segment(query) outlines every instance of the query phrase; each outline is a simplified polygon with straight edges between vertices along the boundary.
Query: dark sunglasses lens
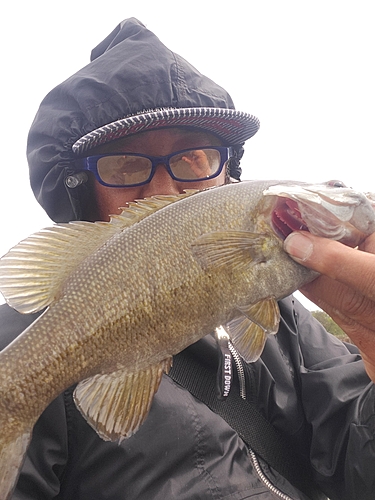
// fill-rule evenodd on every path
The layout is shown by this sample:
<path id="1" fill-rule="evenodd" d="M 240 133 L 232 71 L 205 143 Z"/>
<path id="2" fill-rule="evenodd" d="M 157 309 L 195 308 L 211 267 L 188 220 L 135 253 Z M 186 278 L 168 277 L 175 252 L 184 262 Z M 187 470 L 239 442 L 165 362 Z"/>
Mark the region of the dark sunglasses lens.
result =
<path id="1" fill-rule="evenodd" d="M 97 170 L 100 178 L 107 184 L 123 186 L 140 184 L 146 182 L 149 178 L 151 171 L 152 165 L 150 160 L 143 157 L 128 155 L 122 156 L 106 156 L 99 159 L 97 163 Z"/>
<path id="2" fill-rule="evenodd" d="M 171 158 L 169 164 L 174 176 L 180 180 L 201 180 L 215 175 L 220 170 L 221 164 L 221 157 L 220 152 L 214 149 L 199 149 L 195 150 L 192 150 L 177 154 Z"/>

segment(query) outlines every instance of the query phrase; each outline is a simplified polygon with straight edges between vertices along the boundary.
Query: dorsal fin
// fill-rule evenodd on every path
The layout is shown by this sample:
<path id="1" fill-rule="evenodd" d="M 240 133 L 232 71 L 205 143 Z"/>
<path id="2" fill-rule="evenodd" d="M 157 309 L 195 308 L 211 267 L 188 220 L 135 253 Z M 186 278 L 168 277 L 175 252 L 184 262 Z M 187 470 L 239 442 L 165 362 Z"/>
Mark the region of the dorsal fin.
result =
<path id="1" fill-rule="evenodd" d="M 68 277 L 87 257 L 95 252 L 115 234 L 122 231 L 162 208 L 176 201 L 194 194 L 198 190 L 190 190 L 180 195 L 172 196 L 157 196 L 130 203 L 128 207 L 124 208 L 121 214 L 111 216 L 110 222 L 85 222 L 81 221 L 55 225 L 37 232 L 24 240 L 14 247 L 4 256 L 0 260 L 0 290 L 9 305 L 22 313 L 32 313 L 40 310 L 52 303 L 58 297 L 62 286 Z"/>
<path id="2" fill-rule="evenodd" d="M 185 190 L 184 193 L 175 195 L 156 195 L 149 198 L 142 199 L 138 199 L 133 202 L 129 202 L 126 207 L 121 207 L 122 212 L 118 215 L 111 215 L 110 224 L 118 225 L 123 229 L 132 225 L 140 221 L 146 217 L 168 205 L 199 192 L 199 190 L 191 189 L 189 190 Z"/>
<path id="3" fill-rule="evenodd" d="M 94 252 L 115 233 L 121 231 L 115 225 L 108 223 L 73 222 L 66 224 L 60 224 L 41 230 L 22 241 L 8 252 L 0 261 L 0 289 L 7 302 L 14 308 L 22 313 L 30 313 L 35 312 L 49 305 L 58 295 L 62 284 L 75 268 L 89 255 Z"/>

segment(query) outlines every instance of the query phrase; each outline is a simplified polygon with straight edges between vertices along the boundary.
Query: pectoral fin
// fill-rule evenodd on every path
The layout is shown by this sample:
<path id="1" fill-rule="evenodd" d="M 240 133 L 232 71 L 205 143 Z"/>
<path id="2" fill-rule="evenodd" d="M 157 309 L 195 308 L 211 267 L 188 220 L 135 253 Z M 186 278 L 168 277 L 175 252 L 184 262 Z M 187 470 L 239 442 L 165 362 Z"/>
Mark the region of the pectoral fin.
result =
<path id="1" fill-rule="evenodd" d="M 267 236 L 264 234 L 260 234 L 237 230 L 238 231 L 219 231 L 201 235 L 192 245 L 192 250 L 195 257 L 204 269 L 212 267 L 231 266 L 235 268 L 248 267 L 249 264 L 253 265 L 266 260 L 268 252 L 267 247 Z"/>
<path id="2" fill-rule="evenodd" d="M 277 334 L 280 317 L 280 312 L 276 301 L 272 296 L 255 304 L 240 308 L 242 314 L 237 318 L 228 323 L 226 326 L 234 345 L 246 362 L 254 362 L 259 358 L 263 350 L 266 340 L 267 334 Z"/>
<path id="3" fill-rule="evenodd" d="M 80 382 L 76 388 L 74 394 L 75 403 L 88 423 L 92 426 L 102 439 L 112 441 L 121 440 L 131 436 L 137 431 L 148 415 L 154 395 L 158 389 L 163 373 L 168 372 L 172 362 L 171 357 L 156 365 L 152 366 L 143 371 L 131 374 L 118 371 L 110 374 L 98 375 Z"/>

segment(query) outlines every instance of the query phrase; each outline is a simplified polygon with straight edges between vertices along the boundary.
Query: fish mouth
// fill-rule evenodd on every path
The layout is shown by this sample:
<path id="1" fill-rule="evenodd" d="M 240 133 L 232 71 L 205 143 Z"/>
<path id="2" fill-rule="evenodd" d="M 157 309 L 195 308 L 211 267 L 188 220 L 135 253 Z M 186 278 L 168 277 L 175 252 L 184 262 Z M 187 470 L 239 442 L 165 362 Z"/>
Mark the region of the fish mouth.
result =
<path id="1" fill-rule="evenodd" d="M 272 223 L 273 229 L 278 236 L 283 240 L 294 231 L 309 231 L 307 224 L 303 219 L 297 203 L 296 201 L 286 198 L 278 199 L 278 203 L 272 213 Z"/>
<path id="2" fill-rule="evenodd" d="M 367 236 L 375 232 L 375 219 L 374 204 L 375 195 L 365 194 L 343 186 L 342 182 L 335 181 L 320 184 L 288 183 L 272 184 L 262 193 L 266 196 L 273 196 L 274 200 L 264 211 L 276 236 L 283 240 L 294 231 L 306 231 L 317 236 L 332 239 L 353 247 L 360 245 Z"/>

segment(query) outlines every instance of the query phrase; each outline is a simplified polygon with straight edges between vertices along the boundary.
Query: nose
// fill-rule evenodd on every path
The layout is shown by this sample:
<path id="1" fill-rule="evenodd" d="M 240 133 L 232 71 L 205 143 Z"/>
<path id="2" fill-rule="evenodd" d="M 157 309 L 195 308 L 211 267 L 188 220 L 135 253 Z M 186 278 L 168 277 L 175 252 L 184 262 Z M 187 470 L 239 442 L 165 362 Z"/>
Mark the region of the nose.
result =
<path id="1" fill-rule="evenodd" d="M 155 172 L 150 182 L 146 184 L 142 187 L 142 197 L 148 197 L 156 195 L 160 195 L 179 194 L 180 191 L 176 182 L 170 175 L 163 164 L 159 164 L 156 168 Z"/>

